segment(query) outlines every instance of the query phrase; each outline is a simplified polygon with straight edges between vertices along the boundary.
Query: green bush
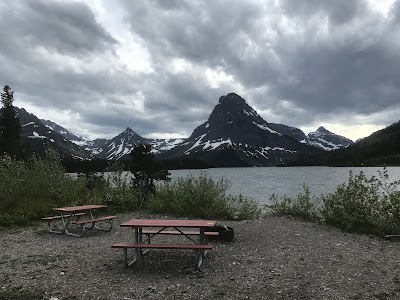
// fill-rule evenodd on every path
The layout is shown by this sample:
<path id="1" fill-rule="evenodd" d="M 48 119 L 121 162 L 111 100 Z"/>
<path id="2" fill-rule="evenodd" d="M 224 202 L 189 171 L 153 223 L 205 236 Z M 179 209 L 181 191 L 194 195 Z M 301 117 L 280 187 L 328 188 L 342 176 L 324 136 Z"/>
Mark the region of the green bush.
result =
<path id="1" fill-rule="evenodd" d="M 334 193 L 311 199 L 308 188 L 304 186 L 304 193 L 300 193 L 295 199 L 286 196 L 279 198 L 274 195 L 270 200 L 274 203 L 268 207 L 272 214 L 287 214 L 310 220 L 317 220 L 330 225 L 335 226 L 349 232 L 354 232 L 366 234 L 372 234 L 380 236 L 388 234 L 400 234 L 400 181 L 390 182 L 386 167 L 383 170 L 378 172 L 378 177 L 367 178 L 362 171 L 357 176 L 350 172 L 348 182 L 339 186 Z"/>
<path id="2" fill-rule="evenodd" d="M 367 178 L 363 172 L 355 176 L 350 172 L 348 183 L 343 184 L 338 187 L 335 193 L 321 197 L 323 204 L 320 211 L 321 216 L 325 223 L 339 227 L 347 231 L 380 235 L 396 233 L 400 234 L 400 192 L 397 190 L 400 185 L 400 181 L 389 182 L 388 174 L 385 167 L 383 172 L 379 172 L 379 178 L 374 176 Z"/>
<path id="3" fill-rule="evenodd" d="M 226 191 L 230 184 L 225 178 L 215 182 L 210 178 L 203 174 L 195 178 L 191 176 L 184 178 L 180 178 L 171 182 L 166 182 L 157 186 L 156 193 L 149 198 L 147 208 L 152 211 L 159 213 L 169 213 L 173 215 L 180 216 L 203 218 L 232 219 L 238 220 L 241 219 L 252 219 L 260 217 L 261 211 L 255 202 L 242 196 L 234 196 L 226 195 Z"/>
<path id="4" fill-rule="evenodd" d="M 134 211 L 139 210 L 141 204 L 139 200 L 138 194 L 135 189 L 131 187 L 129 178 L 127 176 L 123 171 L 123 165 L 116 167 L 119 165 L 114 165 L 114 167 L 108 169 L 109 172 L 107 178 L 107 189 L 104 193 L 102 199 L 104 200 L 103 204 L 107 205 L 111 211 L 115 212 L 119 212 Z"/>
<path id="5" fill-rule="evenodd" d="M 107 205 L 110 212 L 116 212 L 134 211 L 142 208 L 137 192 L 131 186 L 130 175 L 123 171 L 124 165 L 111 165 L 108 169 L 106 174 L 98 173 L 90 173 L 80 174 L 75 178 L 66 174 L 62 166 L 60 157 L 53 151 L 49 150 L 44 158 L 34 157 L 27 161 L 16 160 L 7 156 L 0 157 L 0 227 L 19 226 L 31 225 L 39 221 L 41 217 L 54 214 L 52 208 L 57 207 L 91 204 L 102 204 Z M 201 218 L 234 219 L 252 219 L 260 217 L 261 211 L 255 202 L 242 196 L 230 196 L 225 193 L 229 186 L 229 182 L 223 179 L 215 183 L 205 175 L 198 178 L 191 177 L 158 185 L 155 194 L 151 196 L 148 207 L 144 207 L 156 212 Z"/>
<path id="6" fill-rule="evenodd" d="M 52 208 L 88 204 L 105 204 L 109 206 L 110 211 L 118 212 L 137 209 L 137 196 L 127 183 L 115 187 L 109 180 L 104 180 L 103 175 L 90 174 L 86 176 L 80 176 L 76 179 L 66 174 L 62 166 L 60 157 L 53 151 L 48 150 L 44 159 L 34 157 L 27 162 L 16 160 L 7 156 L 0 157 L 0 226 L 11 226 L 15 225 L 24 226 L 37 222 L 41 217 L 53 214 Z"/>
<path id="7" fill-rule="evenodd" d="M 70 197 L 79 187 L 73 184 L 73 179 L 65 175 L 58 158 L 52 152 L 48 152 L 48 159 L 44 160 L 37 158 L 33 158 L 28 162 L 19 161 L 6 156 L 0 157 L 0 226 L 10 224 L 27 225 L 47 212 L 53 207 L 58 206 L 63 206 L 71 201 Z"/>
<path id="8" fill-rule="evenodd" d="M 273 194 L 270 199 L 271 205 L 267 205 L 267 209 L 270 213 L 274 214 L 283 215 L 289 215 L 303 219 L 311 221 L 317 221 L 319 218 L 318 214 L 317 205 L 318 201 L 316 199 L 312 199 L 310 196 L 309 188 L 304 185 L 303 187 L 304 191 L 303 193 L 299 193 L 296 198 L 291 198 L 287 196 L 279 197 Z"/>

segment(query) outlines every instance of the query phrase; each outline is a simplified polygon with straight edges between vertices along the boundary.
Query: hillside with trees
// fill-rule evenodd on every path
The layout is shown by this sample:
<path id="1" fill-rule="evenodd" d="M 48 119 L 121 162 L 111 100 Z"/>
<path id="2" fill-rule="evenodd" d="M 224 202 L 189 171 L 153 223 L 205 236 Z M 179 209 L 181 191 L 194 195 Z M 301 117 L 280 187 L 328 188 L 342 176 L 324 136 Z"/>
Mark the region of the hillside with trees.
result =
<path id="1" fill-rule="evenodd" d="M 329 152 L 322 155 L 316 156 L 308 160 L 298 161 L 292 165 L 317 165 L 340 166 L 380 166 L 384 165 L 393 166 L 400 166 L 400 121 L 399 121 L 387 127 L 374 133 L 369 136 L 360 140 L 346 148 L 341 149 Z"/>

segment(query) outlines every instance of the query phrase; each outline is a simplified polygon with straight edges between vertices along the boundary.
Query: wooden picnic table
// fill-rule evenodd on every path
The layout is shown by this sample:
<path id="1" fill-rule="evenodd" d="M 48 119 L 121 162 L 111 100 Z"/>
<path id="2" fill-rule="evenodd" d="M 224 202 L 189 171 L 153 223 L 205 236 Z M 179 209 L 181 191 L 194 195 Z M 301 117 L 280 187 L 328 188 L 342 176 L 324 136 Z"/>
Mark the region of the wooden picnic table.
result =
<path id="1" fill-rule="evenodd" d="M 207 251 L 212 249 L 213 245 L 208 244 L 207 234 L 216 234 L 205 232 L 205 228 L 210 228 L 215 226 L 218 221 L 204 220 L 182 220 L 160 219 L 132 219 L 120 224 L 120 227 L 134 228 L 134 244 L 128 243 L 119 243 L 111 245 L 114 248 L 122 248 L 124 251 L 124 264 L 126 268 L 134 263 L 144 255 L 143 249 L 191 249 L 195 251 L 195 263 L 196 269 L 200 269 L 204 258 L 206 255 Z M 184 237 L 186 243 L 170 244 L 154 244 L 150 241 L 157 235 L 176 235 Z M 134 257 L 129 263 L 127 253 L 127 249 L 134 249 Z M 198 241 L 191 236 L 199 236 Z M 156 229 L 147 229 L 149 228 L 158 228 Z"/>
<path id="2" fill-rule="evenodd" d="M 55 211 L 61 214 L 60 215 L 42 218 L 42 220 L 48 222 L 48 231 L 53 233 L 64 234 L 64 233 L 71 236 L 81 237 L 85 233 L 86 229 L 94 229 L 106 231 L 110 231 L 113 225 L 112 221 L 118 217 L 116 216 L 108 216 L 96 217 L 97 211 L 105 209 L 108 207 L 105 205 L 82 205 L 80 206 L 76 206 L 53 208 L 54 212 Z M 52 221 L 61 221 L 62 230 L 56 230 L 52 229 Z M 76 225 L 77 233 L 72 232 L 70 225 Z M 106 227 L 100 227 L 95 223 L 106 223 Z"/>

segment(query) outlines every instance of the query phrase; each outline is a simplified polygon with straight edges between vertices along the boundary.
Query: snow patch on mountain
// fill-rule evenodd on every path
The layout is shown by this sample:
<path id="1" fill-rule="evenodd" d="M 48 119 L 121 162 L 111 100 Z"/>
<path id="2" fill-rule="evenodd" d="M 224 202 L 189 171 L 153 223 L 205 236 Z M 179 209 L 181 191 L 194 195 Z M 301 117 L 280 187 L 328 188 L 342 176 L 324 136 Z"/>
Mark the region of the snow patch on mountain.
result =
<path id="1" fill-rule="evenodd" d="M 213 150 L 219 147 L 224 144 L 228 144 L 228 145 L 232 146 L 232 141 L 230 139 L 224 140 L 222 138 L 218 141 L 213 142 L 211 141 L 206 141 L 206 142 L 203 147 L 203 149 L 212 148 L 207 150 Z"/>
<path id="2" fill-rule="evenodd" d="M 252 123 L 261 129 L 264 130 L 268 130 L 270 133 L 275 134 L 281 135 L 281 134 L 274 130 L 273 130 L 266 125 L 262 125 L 255 122 Z"/>
<path id="3" fill-rule="evenodd" d="M 30 136 L 26 136 L 29 138 L 45 139 L 47 139 L 47 137 L 45 136 L 43 136 L 34 131 L 32 134 L 34 135 Z"/>

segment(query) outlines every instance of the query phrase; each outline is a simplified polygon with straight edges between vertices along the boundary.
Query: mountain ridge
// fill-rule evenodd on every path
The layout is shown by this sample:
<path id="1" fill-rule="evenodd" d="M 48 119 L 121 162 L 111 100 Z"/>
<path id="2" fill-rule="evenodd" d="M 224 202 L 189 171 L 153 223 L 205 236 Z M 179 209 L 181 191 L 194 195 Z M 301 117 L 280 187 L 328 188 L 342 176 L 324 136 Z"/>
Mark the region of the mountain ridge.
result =
<path id="1" fill-rule="evenodd" d="M 212 111 L 207 121 L 197 127 L 187 139 L 151 139 L 140 136 L 129 126 L 118 135 L 110 139 L 97 139 L 91 140 L 74 133 L 50 120 L 40 120 L 35 116 L 22 109 L 16 108 L 20 115 L 26 132 L 24 138 L 33 138 L 51 141 L 55 139 L 43 135 L 45 131 L 47 135 L 55 135 L 58 143 L 64 144 L 63 149 L 71 158 L 83 160 L 101 159 L 106 160 L 124 160 L 131 159 L 130 153 L 134 146 L 140 143 L 146 143 L 151 145 L 155 154 L 161 159 L 183 160 L 201 160 L 208 165 L 228 167 L 233 166 L 269 166 L 284 165 L 297 159 L 311 156 L 329 150 L 336 149 L 338 145 L 331 141 L 330 147 L 325 146 L 329 141 L 321 148 L 322 141 L 312 143 L 310 134 L 306 135 L 301 129 L 281 124 L 267 122 L 240 96 L 234 93 L 230 93 L 220 97 L 217 104 Z M 320 126 L 314 135 L 320 139 L 327 136 L 345 138 L 339 136 Z M 33 130 L 25 119 L 29 119 L 31 123 L 41 127 L 41 134 Z M 341 144 L 340 148 L 349 146 Z M 40 147 L 34 147 L 38 152 Z M 26 135 L 30 129 L 30 136 Z"/>

